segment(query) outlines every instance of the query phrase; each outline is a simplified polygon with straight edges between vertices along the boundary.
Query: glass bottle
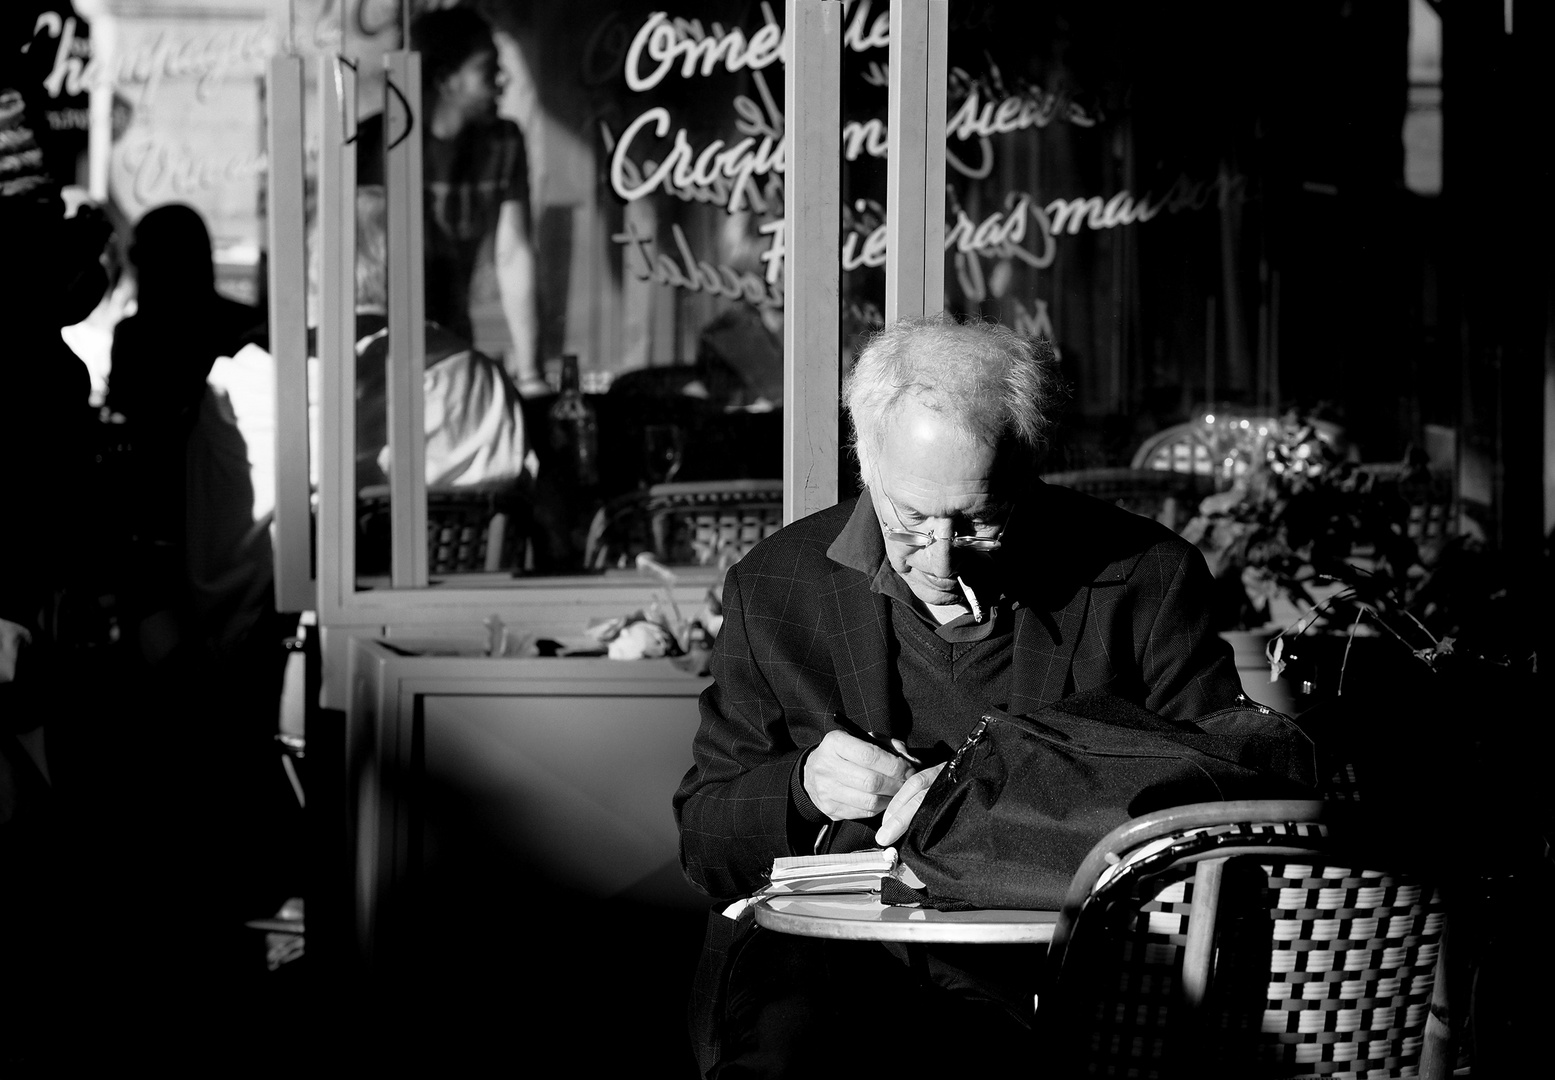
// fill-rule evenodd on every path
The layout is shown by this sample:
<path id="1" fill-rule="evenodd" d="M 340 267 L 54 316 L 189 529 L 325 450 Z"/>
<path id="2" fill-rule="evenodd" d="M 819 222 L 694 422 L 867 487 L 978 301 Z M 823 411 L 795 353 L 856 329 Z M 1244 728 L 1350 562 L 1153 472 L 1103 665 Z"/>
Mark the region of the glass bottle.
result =
<path id="1" fill-rule="evenodd" d="M 596 413 L 581 391 L 578 359 L 576 355 L 569 354 L 562 357 L 561 382 L 558 397 L 549 410 L 551 444 L 559 465 L 569 472 L 580 487 L 592 487 L 598 484 L 598 426 Z"/>

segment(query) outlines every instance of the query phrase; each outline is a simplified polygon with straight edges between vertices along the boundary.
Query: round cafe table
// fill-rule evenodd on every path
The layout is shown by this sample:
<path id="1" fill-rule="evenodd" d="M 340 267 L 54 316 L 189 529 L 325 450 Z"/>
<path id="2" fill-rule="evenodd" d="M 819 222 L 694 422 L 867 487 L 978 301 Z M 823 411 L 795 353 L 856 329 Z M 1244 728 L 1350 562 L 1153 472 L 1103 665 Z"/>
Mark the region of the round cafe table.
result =
<path id="1" fill-rule="evenodd" d="M 1006 944 L 1050 943 L 1058 916 L 1057 911 L 1009 910 L 981 910 L 953 912 L 881 904 L 877 893 L 841 893 L 837 894 L 781 895 L 760 898 L 753 903 L 755 922 L 765 928 L 801 936 L 872 941 Z"/>

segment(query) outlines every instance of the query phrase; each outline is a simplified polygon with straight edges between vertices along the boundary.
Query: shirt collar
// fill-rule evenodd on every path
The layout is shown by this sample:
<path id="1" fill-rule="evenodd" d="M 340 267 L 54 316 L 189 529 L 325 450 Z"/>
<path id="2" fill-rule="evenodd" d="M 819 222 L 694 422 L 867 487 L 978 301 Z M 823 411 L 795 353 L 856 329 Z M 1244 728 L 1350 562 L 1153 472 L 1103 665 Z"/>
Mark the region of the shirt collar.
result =
<path id="1" fill-rule="evenodd" d="M 859 494 L 852 513 L 841 531 L 828 548 L 827 555 L 832 561 L 874 577 L 882 565 L 889 571 L 889 564 L 885 562 L 884 539 L 871 501 L 867 494 Z"/>

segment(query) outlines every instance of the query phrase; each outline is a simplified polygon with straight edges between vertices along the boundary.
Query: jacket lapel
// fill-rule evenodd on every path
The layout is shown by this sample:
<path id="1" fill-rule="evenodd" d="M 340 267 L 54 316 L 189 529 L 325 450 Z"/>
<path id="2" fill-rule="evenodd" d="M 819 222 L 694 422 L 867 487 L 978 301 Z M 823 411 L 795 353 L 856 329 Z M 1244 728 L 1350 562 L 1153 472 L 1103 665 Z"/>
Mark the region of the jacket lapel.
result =
<path id="1" fill-rule="evenodd" d="M 842 715 L 867 731 L 890 734 L 891 694 L 888 641 L 889 632 L 887 598 L 871 588 L 884 556 L 883 541 L 867 498 L 860 497 L 843 529 L 827 551 L 831 562 L 829 582 L 830 596 L 823 601 L 830 652 L 837 681 Z"/>
<path id="2" fill-rule="evenodd" d="M 834 614 L 829 644 L 838 683 L 843 715 L 867 731 L 890 734 L 890 693 L 886 597 L 871 590 L 871 579 L 851 568 L 834 566 L 832 576 L 836 588 L 833 594 Z"/>
<path id="3" fill-rule="evenodd" d="M 1050 609 L 1040 605 L 1024 605 L 1015 611 L 1010 711 L 1018 715 L 1029 714 L 1063 697 L 1072 690 L 1071 671 L 1076 648 L 1084 627 L 1091 591 L 1089 587 L 1080 587 L 1062 607 Z"/>
<path id="4" fill-rule="evenodd" d="M 1019 562 L 1008 568 L 1012 594 L 1020 603 L 1016 615 L 1010 711 L 1026 714 L 1085 687 L 1076 683 L 1075 664 L 1080 644 L 1086 633 L 1095 634 L 1095 603 L 1104 600 L 1095 590 L 1109 595 L 1123 587 L 1139 554 L 1118 561 L 1116 547 L 1093 501 L 1036 481 L 1020 504 L 1008 530 L 1011 550 L 1023 552 Z M 1095 675 L 1089 666 L 1081 675 Z"/>

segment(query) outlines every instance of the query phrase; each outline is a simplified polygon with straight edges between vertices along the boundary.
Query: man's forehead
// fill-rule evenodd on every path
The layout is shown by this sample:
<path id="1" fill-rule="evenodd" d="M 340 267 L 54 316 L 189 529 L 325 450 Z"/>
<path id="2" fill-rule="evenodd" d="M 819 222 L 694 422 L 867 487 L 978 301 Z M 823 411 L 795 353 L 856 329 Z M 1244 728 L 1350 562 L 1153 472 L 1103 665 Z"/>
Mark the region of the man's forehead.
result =
<path id="1" fill-rule="evenodd" d="M 1008 472 L 998 467 L 995 450 L 958 429 L 941 415 L 921 408 L 916 415 L 900 415 L 886 427 L 877 464 L 877 482 L 888 497 L 920 511 L 931 512 L 995 502 L 1000 498 L 997 479 Z"/>
<path id="2" fill-rule="evenodd" d="M 962 428 L 940 410 L 917 402 L 907 402 L 885 419 L 881 429 L 880 446 L 883 458 L 899 462 L 927 459 L 926 464 L 936 463 L 961 467 L 967 458 L 972 458 L 992 462 L 995 452 L 979 439 Z"/>

